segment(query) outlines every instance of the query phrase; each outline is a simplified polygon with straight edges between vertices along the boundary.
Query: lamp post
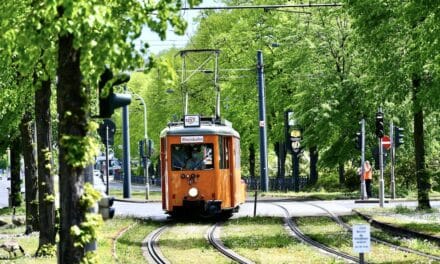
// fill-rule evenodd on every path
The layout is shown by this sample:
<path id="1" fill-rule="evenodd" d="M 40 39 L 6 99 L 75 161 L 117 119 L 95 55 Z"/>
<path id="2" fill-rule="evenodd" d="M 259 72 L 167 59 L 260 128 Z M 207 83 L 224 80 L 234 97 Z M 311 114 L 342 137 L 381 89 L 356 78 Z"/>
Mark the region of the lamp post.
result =
<path id="1" fill-rule="evenodd" d="M 148 142 L 147 127 L 147 111 L 146 104 L 143 98 L 139 95 L 135 93 L 131 93 L 137 98 L 135 99 L 141 101 L 142 107 L 143 105 L 144 117 L 144 136 L 145 144 L 149 143 Z M 144 175 L 146 179 L 146 200 L 150 199 L 149 198 L 150 189 L 149 182 L 148 162 L 148 158 L 145 158 L 144 163 L 145 164 L 144 169 Z M 143 159 L 144 159 L 144 157 L 140 157 Z"/>

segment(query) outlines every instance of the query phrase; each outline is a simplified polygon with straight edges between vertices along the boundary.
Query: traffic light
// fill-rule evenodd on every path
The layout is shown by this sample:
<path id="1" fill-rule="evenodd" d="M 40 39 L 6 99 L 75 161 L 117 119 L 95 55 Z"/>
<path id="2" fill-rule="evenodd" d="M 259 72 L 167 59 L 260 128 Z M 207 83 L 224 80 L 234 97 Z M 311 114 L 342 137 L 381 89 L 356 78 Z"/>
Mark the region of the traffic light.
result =
<path id="1" fill-rule="evenodd" d="M 375 133 L 377 137 L 382 138 L 384 135 L 384 120 L 383 113 L 381 112 L 377 112 L 376 115 L 376 129 Z"/>
<path id="2" fill-rule="evenodd" d="M 139 143 L 139 154 L 141 158 L 145 157 L 144 146 L 145 140 L 140 140 Z"/>
<path id="3" fill-rule="evenodd" d="M 152 156 L 153 152 L 154 142 L 150 139 L 149 138 L 147 143 L 146 141 L 147 146 L 146 149 L 146 154 L 145 152 L 146 157 L 150 158 Z"/>
<path id="4" fill-rule="evenodd" d="M 100 77 L 100 80 L 98 85 L 99 89 L 99 117 L 104 118 L 110 118 L 114 112 L 115 109 L 121 107 L 125 106 L 131 103 L 131 94 L 121 94 L 113 92 L 113 87 L 128 82 L 131 76 L 125 74 L 114 77 L 112 72 L 110 69 L 106 68 Z M 108 93 L 105 97 L 104 94 L 104 89 L 108 82 L 111 86 Z"/>
<path id="5" fill-rule="evenodd" d="M 362 146 L 362 134 L 361 132 L 357 132 L 356 135 L 355 143 L 355 147 L 357 150 L 361 150 Z"/>
<path id="6" fill-rule="evenodd" d="M 395 126 L 394 129 L 394 143 L 396 148 L 403 144 L 404 142 L 404 137 L 403 133 L 404 129 L 400 127 Z"/>
<path id="7" fill-rule="evenodd" d="M 100 198 L 102 199 L 98 202 L 99 210 L 99 212 L 104 220 L 111 219 L 114 217 L 115 212 L 115 208 L 112 207 L 114 202 L 114 197 L 111 197 L 107 196 L 107 197 Z"/>

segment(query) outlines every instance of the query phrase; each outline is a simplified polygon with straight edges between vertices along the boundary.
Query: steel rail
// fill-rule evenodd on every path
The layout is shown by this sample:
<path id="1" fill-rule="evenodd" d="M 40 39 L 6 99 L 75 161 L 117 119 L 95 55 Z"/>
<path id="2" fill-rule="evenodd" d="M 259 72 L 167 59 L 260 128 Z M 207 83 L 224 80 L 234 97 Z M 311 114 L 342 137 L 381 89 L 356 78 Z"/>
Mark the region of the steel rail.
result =
<path id="1" fill-rule="evenodd" d="M 273 204 L 279 207 L 284 211 L 285 215 L 284 221 L 294 233 L 297 238 L 301 241 L 312 246 L 318 248 L 316 249 L 322 250 L 334 256 L 342 258 L 352 262 L 359 263 L 359 258 L 353 256 L 343 252 L 337 250 L 327 246 L 314 240 L 303 234 L 296 224 L 291 219 L 289 211 L 283 206 L 278 204 Z"/>
<path id="2" fill-rule="evenodd" d="M 211 245 L 212 245 L 221 253 L 227 257 L 241 264 L 248 264 L 255 263 L 250 260 L 240 255 L 228 248 L 224 246 L 219 237 L 219 228 L 222 224 L 219 222 L 213 225 L 208 229 L 207 234 L 207 238 Z"/>
<path id="3" fill-rule="evenodd" d="M 142 250 L 144 254 L 145 259 L 147 259 L 150 263 L 165 264 L 169 264 L 170 262 L 164 257 L 160 251 L 160 250 L 157 245 L 158 244 L 157 242 L 160 236 L 163 232 L 169 228 L 169 227 L 170 226 L 166 225 L 159 228 L 158 228 L 152 232 L 146 237 L 142 243 Z"/>

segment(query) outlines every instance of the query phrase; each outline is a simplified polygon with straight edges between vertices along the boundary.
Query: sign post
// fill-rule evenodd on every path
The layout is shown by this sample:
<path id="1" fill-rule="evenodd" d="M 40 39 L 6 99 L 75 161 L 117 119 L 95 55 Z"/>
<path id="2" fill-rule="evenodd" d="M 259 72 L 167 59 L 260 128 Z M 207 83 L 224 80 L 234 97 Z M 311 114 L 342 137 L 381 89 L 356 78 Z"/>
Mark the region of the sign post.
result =
<path id="1" fill-rule="evenodd" d="M 353 250 L 355 253 L 359 253 L 359 257 L 360 261 L 361 264 L 365 263 L 364 260 L 364 253 L 369 252 L 370 252 L 371 247 L 370 232 L 370 225 L 366 224 L 354 224 L 352 230 Z"/>

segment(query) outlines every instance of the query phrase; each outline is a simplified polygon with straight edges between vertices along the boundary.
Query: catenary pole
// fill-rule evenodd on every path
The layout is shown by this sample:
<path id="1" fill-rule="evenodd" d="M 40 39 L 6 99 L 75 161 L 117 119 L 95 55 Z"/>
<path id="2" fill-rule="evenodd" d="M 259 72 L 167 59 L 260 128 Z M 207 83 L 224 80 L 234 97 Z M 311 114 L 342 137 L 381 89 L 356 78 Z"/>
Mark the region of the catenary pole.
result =
<path id="1" fill-rule="evenodd" d="M 123 130 L 123 167 L 124 171 L 123 188 L 123 198 L 130 198 L 131 196 L 131 177 L 130 154 L 130 146 L 129 123 L 129 112 L 128 105 L 124 106 L 123 106 L 122 110 L 123 114 L 122 116 Z M 124 91 L 127 92 L 127 87 L 125 84 L 124 89 Z"/>
<path id="2" fill-rule="evenodd" d="M 262 51 L 260 49 L 257 53 L 257 75 L 258 83 L 259 105 L 259 117 L 260 151 L 260 164 L 261 186 L 261 191 L 268 191 L 269 187 L 268 178 L 268 172 L 267 149 L 267 136 L 266 119 L 265 98 L 264 75 L 264 68 Z"/>

